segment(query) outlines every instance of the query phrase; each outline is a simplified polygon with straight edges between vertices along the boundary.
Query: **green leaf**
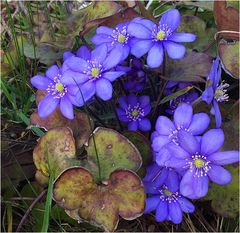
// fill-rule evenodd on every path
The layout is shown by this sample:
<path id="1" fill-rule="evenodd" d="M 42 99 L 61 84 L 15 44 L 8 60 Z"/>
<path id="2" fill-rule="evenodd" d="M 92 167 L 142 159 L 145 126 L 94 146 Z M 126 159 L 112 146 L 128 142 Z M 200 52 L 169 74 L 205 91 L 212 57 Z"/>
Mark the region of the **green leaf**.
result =
<path id="1" fill-rule="evenodd" d="M 134 170 L 132 171 L 137 171 L 141 167 L 142 163 L 141 155 L 137 149 L 132 142 L 131 142 L 125 137 L 116 131 L 108 128 L 99 127 L 95 129 L 88 142 L 85 148 L 87 152 L 87 163 L 83 166 L 91 171 L 94 176 L 96 180 L 103 180 L 108 179 L 111 172 L 115 170 L 120 168 Z M 98 177 L 98 165 L 97 157 L 98 155 L 101 171 L 101 177 Z M 96 149 L 95 147 L 94 143 L 96 145 Z"/>
<path id="2" fill-rule="evenodd" d="M 119 219 L 119 215 L 126 220 L 131 220 L 143 214 L 145 203 L 145 194 L 143 185 L 139 177 L 131 171 L 127 170 L 117 170 L 111 173 L 108 180 L 106 180 L 102 183 L 97 185 L 94 181 L 93 177 L 89 172 L 89 171 L 81 167 L 73 167 L 64 171 L 56 180 L 54 184 L 54 200 L 61 206 L 66 209 L 74 212 L 74 218 L 76 219 L 77 212 L 80 218 L 93 224 L 101 227 L 106 231 L 114 231 L 117 227 Z"/>
<path id="3" fill-rule="evenodd" d="M 230 0 L 226 0 L 227 4 L 227 7 L 232 7 L 238 10 L 239 10 L 239 1 L 237 0 L 234 1 Z"/>

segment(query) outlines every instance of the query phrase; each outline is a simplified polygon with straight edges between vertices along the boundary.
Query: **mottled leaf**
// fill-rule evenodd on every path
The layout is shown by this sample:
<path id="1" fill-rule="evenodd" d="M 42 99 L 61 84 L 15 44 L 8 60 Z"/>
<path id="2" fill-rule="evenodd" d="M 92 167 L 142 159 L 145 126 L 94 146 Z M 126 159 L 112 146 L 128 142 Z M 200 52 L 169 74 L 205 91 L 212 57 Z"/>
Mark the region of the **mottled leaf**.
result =
<path id="1" fill-rule="evenodd" d="M 193 52 L 189 52 L 182 60 L 177 60 L 167 59 L 166 66 L 166 73 L 162 78 L 173 81 L 174 80 L 178 81 L 199 82 L 204 82 L 203 78 L 208 76 L 210 70 L 212 65 L 212 58 L 206 54 L 202 53 Z"/>
<path id="2" fill-rule="evenodd" d="M 75 167 L 65 170 L 56 180 L 54 186 L 53 198 L 57 203 L 68 211 L 73 211 L 75 219 L 76 209 L 78 209 L 79 218 L 101 227 L 106 231 L 114 231 L 118 225 L 119 215 L 125 219 L 133 219 L 141 215 L 144 211 L 145 199 L 145 194 L 143 185 L 139 177 L 131 171 L 127 170 L 117 170 L 111 173 L 109 180 L 97 185 L 94 181 L 93 177 L 89 172 L 89 171 L 81 167 Z"/>
<path id="3" fill-rule="evenodd" d="M 141 156 L 137 148 L 133 144 L 132 142 L 122 135 L 116 131 L 108 128 L 98 127 L 94 131 L 85 147 L 87 152 L 87 162 L 86 167 L 91 171 L 94 176 L 96 180 L 104 180 L 109 178 L 110 173 L 116 169 L 121 168 L 128 169 L 136 171 L 141 167 L 142 161 Z M 98 177 L 97 155 L 99 157 L 99 161 L 101 169 L 101 177 Z"/>
<path id="4" fill-rule="evenodd" d="M 180 0 L 178 4 L 183 4 L 187 5 L 194 6 L 201 8 L 207 9 L 208 10 L 213 11 L 213 6 L 214 0 L 210 0 L 208 1 L 204 0 L 194 1 L 184 0 Z"/>
<path id="5" fill-rule="evenodd" d="M 220 58 L 222 63 L 222 66 L 226 72 L 235 78 L 239 78 L 239 41 L 234 41 L 236 42 L 229 43 L 223 39 L 219 42 L 219 44 L 218 49 Z"/>
<path id="6" fill-rule="evenodd" d="M 75 155 L 76 151 L 75 146 L 75 142 L 73 137 L 72 132 L 69 128 L 61 127 L 49 130 L 45 135 L 40 138 L 37 145 L 34 149 L 33 153 L 33 157 L 34 163 L 36 167 L 41 173 L 37 173 L 41 178 L 45 178 L 44 176 L 48 177 L 50 173 L 50 169 L 52 171 L 55 177 L 61 172 L 65 169 L 71 166 L 75 165 L 79 165 L 79 161 L 77 161 Z"/>

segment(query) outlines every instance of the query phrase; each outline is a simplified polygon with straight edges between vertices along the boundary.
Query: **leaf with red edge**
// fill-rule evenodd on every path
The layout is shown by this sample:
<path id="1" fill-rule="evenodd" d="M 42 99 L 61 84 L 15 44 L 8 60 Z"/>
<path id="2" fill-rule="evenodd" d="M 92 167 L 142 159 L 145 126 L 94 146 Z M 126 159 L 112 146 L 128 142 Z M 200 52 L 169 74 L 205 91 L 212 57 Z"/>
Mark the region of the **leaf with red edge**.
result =
<path id="1" fill-rule="evenodd" d="M 109 179 L 103 183 L 99 184 L 95 184 L 93 176 L 89 172 L 89 171 L 81 167 L 73 167 L 64 171 L 56 180 L 54 184 L 53 195 L 54 200 L 69 213 L 74 213 L 74 218 L 77 219 L 76 215 L 78 212 L 79 217 L 84 220 L 101 227 L 106 231 L 114 231 L 117 227 L 119 219 L 119 215 L 123 218 L 129 220 L 137 218 L 143 213 L 145 205 L 145 194 L 143 185 L 139 177 L 131 171 L 127 170 L 117 170 L 111 173 Z"/>

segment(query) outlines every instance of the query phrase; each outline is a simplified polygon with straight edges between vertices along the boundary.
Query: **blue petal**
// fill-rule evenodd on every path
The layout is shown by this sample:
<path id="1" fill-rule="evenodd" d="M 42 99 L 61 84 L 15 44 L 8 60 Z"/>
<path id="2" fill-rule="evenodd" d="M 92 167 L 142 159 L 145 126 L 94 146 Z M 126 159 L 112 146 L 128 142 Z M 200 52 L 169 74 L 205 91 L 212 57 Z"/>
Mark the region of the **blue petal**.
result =
<path id="1" fill-rule="evenodd" d="M 42 100 L 41 100 L 38 106 L 38 113 L 41 118 L 44 118 L 50 115 L 57 107 L 59 103 L 59 99 L 57 98 L 52 98 L 54 97 L 50 94 L 49 94 Z"/>
<path id="2" fill-rule="evenodd" d="M 71 120 L 74 119 L 73 105 L 72 104 L 68 98 L 64 96 L 65 97 L 61 98 L 60 103 L 60 109 L 63 115 L 67 118 Z"/>
<path id="3" fill-rule="evenodd" d="M 117 113 L 120 120 L 120 121 L 125 122 L 129 122 L 129 118 L 126 116 L 126 112 L 122 109 L 120 108 L 116 108 Z"/>
<path id="4" fill-rule="evenodd" d="M 80 88 L 78 95 L 76 96 L 77 102 L 79 102 L 80 105 L 82 105 L 86 102 L 94 95 L 96 91 L 96 87 L 94 82 L 89 81 L 79 86 L 79 90 Z"/>
<path id="5" fill-rule="evenodd" d="M 137 22 L 143 25 L 148 28 L 148 29 L 152 31 L 154 27 L 156 24 L 154 23 L 150 20 L 145 19 L 141 19 L 139 20 L 141 21 Z"/>
<path id="6" fill-rule="evenodd" d="M 158 195 L 156 196 L 152 196 L 148 198 L 146 198 L 146 204 L 145 208 L 144 213 L 148 213 L 151 212 L 156 209 L 160 201 L 160 197 Z"/>
<path id="7" fill-rule="evenodd" d="M 52 80 L 46 77 L 39 75 L 37 75 L 31 78 L 31 84 L 35 87 L 40 90 L 45 90 L 49 87 L 48 86 L 52 81 Z"/>
<path id="8" fill-rule="evenodd" d="M 118 102 L 121 107 L 121 108 L 125 109 L 128 108 L 128 105 L 126 96 L 121 96 L 118 100 Z"/>
<path id="9" fill-rule="evenodd" d="M 154 43 L 153 44 L 152 40 L 140 40 L 136 41 L 136 43 L 133 43 L 131 47 L 131 52 L 135 57 L 139 58 L 146 54 L 151 48 L 152 47 Z"/>
<path id="10" fill-rule="evenodd" d="M 74 57 L 71 57 L 64 62 L 64 65 L 65 63 L 68 67 L 74 71 L 78 72 L 82 72 L 86 70 L 88 66 L 88 63 L 83 59 L 78 57 L 72 56 Z"/>
<path id="11" fill-rule="evenodd" d="M 230 181 L 231 183 L 232 177 L 231 173 L 222 167 L 217 165 L 211 164 L 211 168 L 208 172 L 208 175 L 212 182 L 216 183 L 220 185 L 225 185 L 229 183 Z"/>
<path id="12" fill-rule="evenodd" d="M 104 70 L 108 70 L 116 66 L 121 62 L 122 56 L 122 51 L 120 51 L 116 46 L 116 49 L 111 50 L 111 51 L 107 57 L 106 58 L 104 62 L 103 60 L 103 66 Z"/>
<path id="13" fill-rule="evenodd" d="M 152 142 L 152 147 L 155 152 L 156 152 L 160 151 L 162 147 L 171 142 L 171 141 L 168 136 L 164 136 L 160 135 L 160 136 L 155 137 Z"/>
<path id="14" fill-rule="evenodd" d="M 222 123 L 222 118 L 218 103 L 216 100 L 213 100 L 213 104 L 214 112 L 216 123 L 216 128 L 220 128 Z"/>
<path id="15" fill-rule="evenodd" d="M 217 152 L 212 154 L 208 156 L 208 160 L 209 160 L 215 164 L 220 165 L 226 165 L 234 163 L 239 162 L 239 151 L 226 151 L 222 152 Z"/>
<path id="16" fill-rule="evenodd" d="M 75 55 L 71 52 L 68 51 L 63 54 L 63 59 L 64 61 L 73 56 Z"/>
<path id="17" fill-rule="evenodd" d="M 128 126 L 128 130 L 135 131 L 138 129 L 138 121 L 133 121 L 129 123 Z"/>
<path id="18" fill-rule="evenodd" d="M 69 85 L 74 85 L 81 84 L 89 80 L 89 77 L 85 74 L 77 72 L 75 72 L 71 70 L 68 70 L 64 72 L 60 79 L 62 84 Z"/>
<path id="19" fill-rule="evenodd" d="M 107 55 L 108 49 L 106 44 L 104 44 L 97 46 L 91 53 L 91 60 L 94 61 L 98 61 L 99 63 L 103 63 L 105 60 Z"/>
<path id="20" fill-rule="evenodd" d="M 149 120 L 150 119 L 144 118 L 140 120 L 139 123 L 139 129 L 145 132 L 148 131 L 150 131 L 151 127 L 151 124 Z"/>
<path id="21" fill-rule="evenodd" d="M 166 164 L 172 157 L 172 155 L 168 152 L 170 151 L 166 149 L 166 146 L 164 146 L 160 151 L 155 153 L 156 157 L 155 159 L 156 163 L 160 166 L 166 166 Z"/>
<path id="22" fill-rule="evenodd" d="M 164 54 L 163 48 L 161 43 L 155 43 L 153 47 L 149 50 L 147 58 L 147 65 L 151 68 L 155 68 L 159 67 L 162 63 L 163 62 Z"/>
<path id="23" fill-rule="evenodd" d="M 193 176 L 193 188 L 196 198 L 196 199 L 204 197 L 207 194 L 208 190 L 208 182 L 209 184 L 208 179 L 209 181 L 208 176 L 203 176 L 197 177 L 199 176 Z"/>
<path id="24" fill-rule="evenodd" d="M 166 146 L 167 148 L 174 157 L 178 159 L 182 159 L 184 160 L 190 157 L 189 153 L 187 152 L 179 146 L 177 146 L 177 145 L 173 143 L 170 143 Z"/>
<path id="25" fill-rule="evenodd" d="M 105 43 L 109 43 L 113 41 L 113 37 L 112 39 L 109 35 L 103 34 L 97 34 L 93 36 L 91 40 L 93 44 L 98 45 Z"/>
<path id="26" fill-rule="evenodd" d="M 77 102 L 77 98 L 75 97 L 78 95 L 76 95 L 78 91 L 77 90 L 76 94 L 72 95 L 68 93 L 66 95 L 72 104 L 79 107 L 83 106 L 84 103 L 80 102 L 82 103 Z"/>
<path id="27" fill-rule="evenodd" d="M 163 43 L 164 47 L 167 51 L 168 54 L 170 58 L 175 59 L 182 59 L 184 57 L 186 50 L 185 46 L 174 42 L 168 41 L 164 41 Z"/>
<path id="28" fill-rule="evenodd" d="M 183 212 L 188 213 L 193 213 L 195 211 L 195 207 L 194 206 L 190 201 L 183 197 L 179 197 L 178 200 L 178 204 L 179 202 L 180 208 L 181 208 Z"/>
<path id="29" fill-rule="evenodd" d="M 164 168 L 164 166 L 161 170 L 160 168 L 159 171 L 157 175 L 156 175 L 154 180 L 152 181 L 155 187 L 159 188 L 165 183 L 167 178 L 168 178 L 168 174 L 169 172 L 168 168 Z"/>
<path id="30" fill-rule="evenodd" d="M 182 212 L 180 206 L 178 202 L 173 202 L 169 203 L 169 216 L 172 222 L 176 224 L 178 224 L 182 222 Z"/>
<path id="31" fill-rule="evenodd" d="M 164 165 L 168 167 L 177 169 L 178 170 L 183 170 L 186 166 L 186 161 L 184 159 L 180 159 L 173 157 L 170 156 L 171 158 L 165 161 Z M 171 153 L 168 154 L 172 155 Z"/>
<path id="32" fill-rule="evenodd" d="M 168 203 L 164 201 L 160 201 L 157 207 L 156 212 L 156 220 L 157 222 L 161 222 L 165 220 L 166 220 L 166 219 L 168 215 Z"/>
<path id="33" fill-rule="evenodd" d="M 128 105 L 129 103 L 132 107 L 137 105 L 138 103 L 138 99 L 136 95 L 132 94 L 131 94 L 127 97 Z"/>
<path id="34" fill-rule="evenodd" d="M 168 172 L 168 176 L 165 182 L 166 185 L 171 192 L 177 192 L 179 189 L 179 184 L 180 184 L 179 180 L 179 176 L 176 171 L 172 170 L 169 170 Z"/>
<path id="35" fill-rule="evenodd" d="M 91 54 L 90 49 L 86 46 L 81 46 L 77 51 L 76 55 L 81 58 L 85 60 L 90 60 L 91 56 Z"/>
<path id="36" fill-rule="evenodd" d="M 203 133 L 208 127 L 210 122 L 210 118 L 209 117 L 206 113 L 197 113 L 199 114 L 194 114 L 192 120 L 192 121 L 188 129 L 193 135 L 199 135 Z"/>
<path id="37" fill-rule="evenodd" d="M 224 134 L 222 130 L 220 129 L 212 129 L 208 131 L 202 136 L 201 143 L 201 154 L 204 155 L 209 155 L 215 152 L 216 152 L 223 146 L 224 142 Z"/>
<path id="38" fill-rule="evenodd" d="M 187 129 L 189 126 L 192 120 L 193 110 L 191 105 L 190 104 L 182 103 L 181 104 L 180 103 L 174 113 L 174 120 L 176 128 L 180 128 Z"/>
<path id="39" fill-rule="evenodd" d="M 180 145 L 183 149 L 187 151 L 190 155 L 191 156 L 195 154 L 200 152 L 200 145 L 198 141 L 196 140 L 194 136 L 193 136 L 189 133 L 183 130 L 180 130 L 178 134 L 178 137 Z"/>
<path id="40" fill-rule="evenodd" d="M 214 97 L 214 92 L 212 86 L 210 86 L 206 88 L 204 92 L 203 92 L 201 97 L 203 101 L 204 101 L 208 104 L 210 104 L 212 101 Z"/>
<path id="41" fill-rule="evenodd" d="M 146 174 L 144 178 L 141 180 L 146 181 L 152 181 L 159 172 L 160 174 L 161 168 L 162 167 L 159 167 L 154 161 L 151 165 L 147 166 L 146 170 Z"/>
<path id="42" fill-rule="evenodd" d="M 178 10 L 174 9 L 173 9 L 171 10 L 170 10 L 163 14 L 161 18 L 160 23 L 161 25 L 165 24 L 173 30 L 171 31 L 175 31 L 178 27 L 180 23 L 180 14 Z"/>
<path id="43" fill-rule="evenodd" d="M 174 125 L 170 119 L 164 116 L 159 116 L 156 123 L 156 130 L 157 130 L 159 134 L 164 135 L 168 135 L 172 134 L 173 131 L 177 129 L 175 127 Z"/>
<path id="44" fill-rule="evenodd" d="M 144 108 L 149 105 L 150 105 L 150 100 L 149 96 L 140 96 L 139 99 L 140 105 L 143 109 Z"/>
<path id="45" fill-rule="evenodd" d="M 46 72 L 46 76 L 51 79 L 53 80 L 56 76 L 57 77 L 58 74 L 61 74 L 61 72 L 58 66 L 56 65 L 52 65 L 51 68 L 50 66 Z"/>
<path id="46" fill-rule="evenodd" d="M 119 71 L 114 72 L 116 71 L 109 71 L 111 72 L 107 72 L 103 73 L 102 77 L 110 81 L 111 82 L 115 81 L 116 79 L 125 74 L 125 72 Z"/>
<path id="47" fill-rule="evenodd" d="M 105 101 L 111 99 L 112 97 L 112 85 L 110 81 L 106 79 L 102 78 L 96 81 L 96 95 L 101 98 L 101 99 Z"/>
<path id="48" fill-rule="evenodd" d="M 189 169 L 183 176 L 183 177 L 180 183 L 180 192 L 183 196 L 191 198 L 194 196 L 193 183 L 193 171 L 192 173 Z"/>
<path id="49" fill-rule="evenodd" d="M 96 33 L 99 34 L 104 34 L 111 35 L 113 31 L 113 29 L 105 26 L 101 26 L 97 28 Z"/>
<path id="50" fill-rule="evenodd" d="M 159 194 L 159 190 L 158 189 L 153 182 L 143 182 L 145 191 L 147 194 Z"/>
<path id="51" fill-rule="evenodd" d="M 131 36 L 141 39 L 151 39 L 151 32 L 148 28 L 143 25 L 139 23 L 137 23 L 131 22 L 128 27 L 128 32 Z"/>
<path id="52" fill-rule="evenodd" d="M 168 37 L 168 40 L 170 40 L 174 42 L 191 42 L 195 41 L 196 37 L 196 35 L 189 33 L 175 33 Z"/>

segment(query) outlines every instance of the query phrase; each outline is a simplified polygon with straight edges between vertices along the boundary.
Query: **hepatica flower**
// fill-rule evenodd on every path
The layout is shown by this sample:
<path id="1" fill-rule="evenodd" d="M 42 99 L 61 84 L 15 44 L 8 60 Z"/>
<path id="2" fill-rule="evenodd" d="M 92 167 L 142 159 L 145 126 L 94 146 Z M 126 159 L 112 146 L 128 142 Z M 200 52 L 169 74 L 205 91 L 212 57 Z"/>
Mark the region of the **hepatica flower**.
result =
<path id="1" fill-rule="evenodd" d="M 113 68 L 117 66 L 121 59 L 122 54 L 118 51 L 111 51 L 109 54 L 108 51 L 107 46 L 104 44 L 99 46 L 92 51 L 90 51 L 86 46 L 82 46 L 78 52 L 77 51 L 77 56 L 71 56 L 66 59 L 64 63 L 65 67 L 67 67 L 64 72 L 62 79 L 69 85 L 77 85 L 80 89 L 77 97 L 77 101 L 79 105 L 83 105 L 88 100 L 95 94 L 100 98 L 105 101 L 111 99 L 113 90 L 111 82 L 112 82 L 125 73 L 126 72 L 120 71 L 114 71 Z"/>
<path id="2" fill-rule="evenodd" d="M 75 100 L 75 96 L 78 90 L 76 86 L 67 84 L 62 80 L 62 69 L 55 65 L 52 65 L 46 72 L 46 76 L 37 75 L 31 78 L 31 84 L 35 87 L 40 90 L 46 91 L 47 93 L 46 97 L 39 103 L 38 108 L 38 112 L 39 116 L 43 118 L 49 116 L 59 105 L 61 111 L 64 116 L 70 119 L 74 118 L 73 108 L 73 104 L 77 106 L 79 105 Z"/>
<path id="3" fill-rule="evenodd" d="M 171 158 L 165 162 L 165 166 L 170 166 L 176 169 L 184 170 L 185 172 L 181 181 L 180 186 L 180 193 L 185 196 L 189 198 L 196 199 L 203 197 L 207 194 L 208 190 L 209 179 L 213 182 L 220 185 L 224 185 L 228 184 L 231 180 L 231 173 L 222 167 L 222 165 L 226 165 L 240 161 L 239 160 L 239 151 L 229 151 L 221 152 L 220 150 L 224 143 L 224 132 L 220 129 L 211 129 L 205 133 L 199 142 L 194 136 L 187 132 L 182 130 L 179 133 L 179 142 L 180 146 L 173 148 L 168 148 L 169 154 L 171 154 Z"/>
<path id="4" fill-rule="evenodd" d="M 218 56 L 213 62 L 209 75 L 207 79 L 207 86 L 205 90 L 202 95 L 202 99 L 208 104 L 212 104 L 211 114 L 215 115 L 216 123 L 216 127 L 219 128 L 221 127 L 222 119 L 218 103 L 221 102 L 228 101 L 229 97 L 227 93 L 226 95 L 226 90 L 229 86 L 229 84 L 223 82 L 219 84 L 219 83 L 221 76 L 221 69 L 220 60 Z"/>
<path id="5" fill-rule="evenodd" d="M 96 35 L 93 36 L 92 41 L 96 46 L 103 44 L 107 45 L 109 51 L 114 50 L 116 50 L 122 54 L 122 61 L 126 59 L 129 54 L 130 50 L 130 37 L 128 32 L 127 29 L 129 23 L 123 23 L 118 25 L 114 28 L 110 28 L 105 26 L 100 26 L 96 31 Z"/>
<path id="6" fill-rule="evenodd" d="M 147 61 L 148 67 L 154 68 L 158 67 L 162 64 L 164 56 L 164 49 L 166 50 L 170 58 L 175 59 L 180 59 L 184 57 L 186 50 L 184 46 L 179 43 L 184 42 L 193 42 L 196 38 L 195 34 L 187 33 L 175 33 L 180 23 L 180 14 L 178 10 L 174 9 L 170 10 L 163 14 L 158 25 L 149 20 L 145 19 L 137 18 L 130 22 L 128 28 L 128 32 L 133 38 L 131 45 L 131 53 L 139 58 L 148 52 Z"/>
<path id="7" fill-rule="evenodd" d="M 134 131 L 138 130 L 139 129 L 143 131 L 148 131 L 151 129 L 151 125 L 150 121 L 146 117 L 149 113 L 151 109 L 149 96 L 142 96 L 138 97 L 134 94 L 130 94 L 130 95 L 126 97 L 124 96 L 120 97 L 118 103 L 119 101 L 119 108 L 117 108 L 117 113 L 120 120 L 120 121 L 128 123 L 128 129 Z"/>
<path id="8" fill-rule="evenodd" d="M 146 202 L 145 213 L 148 213 L 153 211 L 156 210 L 156 221 L 161 222 L 167 220 L 169 220 L 176 224 L 177 224 L 181 223 L 182 219 L 182 212 L 189 213 L 190 213 L 194 212 L 195 208 L 191 202 L 180 194 L 179 189 L 179 181 L 176 177 L 175 180 L 175 191 L 172 190 L 166 185 L 165 184 L 159 187 L 154 186 L 153 190 L 157 190 L 152 193 L 150 192 L 146 192 L 153 195 L 151 196 L 146 198 Z"/>
<path id="9" fill-rule="evenodd" d="M 160 166 L 162 162 L 161 162 L 164 158 L 161 151 L 165 146 L 179 146 L 179 131 L 182 130 L 190 133 L 195 136 L 200 135 L 206 130 L 209 125 L 210 121 L 209 116 L 205 113 L 201 113 L 193 114 L 193 110 L 191 105 L 185 103 L 181 103 L 174 112 L 173 121 L 165 116 L 159 116 L 156 123 L 156 130 L 152 139 L 152 148 L 155 153 L 156 157 L 156 161 Z"/>

